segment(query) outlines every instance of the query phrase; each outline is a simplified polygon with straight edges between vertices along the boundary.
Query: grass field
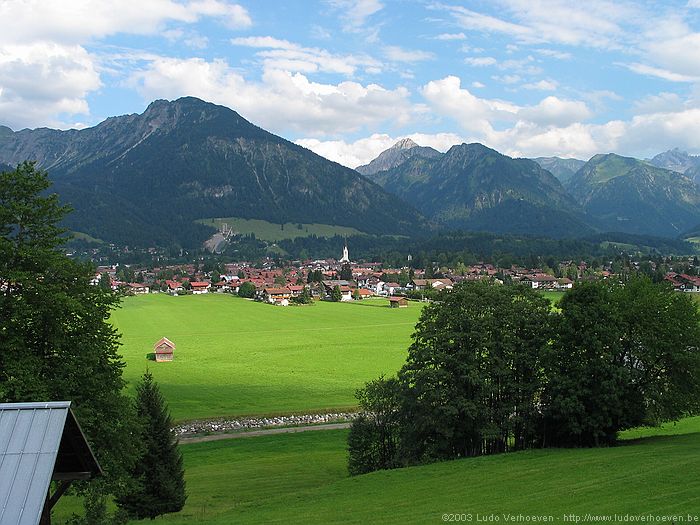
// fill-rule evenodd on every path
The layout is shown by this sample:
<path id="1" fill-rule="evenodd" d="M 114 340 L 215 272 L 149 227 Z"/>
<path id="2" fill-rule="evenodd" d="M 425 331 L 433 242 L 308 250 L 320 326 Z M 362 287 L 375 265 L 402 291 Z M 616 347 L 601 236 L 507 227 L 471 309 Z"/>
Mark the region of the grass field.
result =
<path id="1" fill-rule="evenodd" d="M 485 516 L 496 515 L 504 522 L 504 514 L 547 515 L 562 523 L 564 514 L 586 515 L 700 515 L 700 416 L 658 429 L 643 429 L 626 432 L 622 446 L 601 449 L 563 449 L 541 450 L 461 460 L 349 478 L 346 469 L 346 431 L 322 431 L 183 445 L 189 496 L 185 509 L 178 514 L 158 519 L 168 524 L 296 523 L 441 523 L 443 513 L 466 514 Z M 69 497 L 64 505 L 75 504 Z"/>
<path id="2" fill-rule="evenodd" d="M 393 375 L 404 362 L 411 336 L 422 305 L 412 302 L 406 309 L 390 309 L 386 300 L 379 299 L 353 303 L 317 302 L 314 306 L 294 307 L 277 307 L 222 294 L 174 297 L 163 294 L 128 297 L 110 319 L 123 335 L 121 352 L 127 365 L 123 376 L 133 385 L 148 367 L 160 385 L 176 421 L 222 416 L 306 412 L 355 406 L 354 392 L 365 382 L 382 374 Z M 177 345 L 173 363 L 156 363 L 146 358 L 154 343 L 165 335 Z"/>
<path id="3" fill-rule="evenodd" d="M 272 223 L 267 221 L 254 219 L 244 219 L 233 217 L 228 218 L 202 219 L 197 222 L 217 228 L 221 228 L 224 223 L 235 232 L 241 234 L 249 234 L 254 233 L 257 239 L 274 242 L 285 239 L 291 239 L 313 235 L 320 237 L 332 237 L 336 235 L 347 236 L 363 234 L 355 228 L 314 223 L 308 224 L 301 224 L 301 230 L 296 223 L 285 223 L 283 229 L 279 223 Z"/>

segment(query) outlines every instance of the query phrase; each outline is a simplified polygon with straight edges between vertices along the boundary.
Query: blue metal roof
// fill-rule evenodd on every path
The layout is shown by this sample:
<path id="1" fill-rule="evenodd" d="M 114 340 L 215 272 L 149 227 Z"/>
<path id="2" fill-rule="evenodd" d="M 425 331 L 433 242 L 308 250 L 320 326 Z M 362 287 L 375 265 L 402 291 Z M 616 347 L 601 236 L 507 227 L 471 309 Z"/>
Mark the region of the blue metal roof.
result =
<path id="1" fill-rule="evenodd" d="M 84 442 L 84 438 L 70 409 L 70 402 L 46 402 L 42 403 L 0 403 L 0 525 L 38 525 L 47 496 L 67 422 L 73 434 L 77 431 Z M 99 472 L 99 468 L 86 441 L 82 450 L 88 450 L 87 461 L 83 461 L 81 470 L 90 470 L 93 474 Z"/>

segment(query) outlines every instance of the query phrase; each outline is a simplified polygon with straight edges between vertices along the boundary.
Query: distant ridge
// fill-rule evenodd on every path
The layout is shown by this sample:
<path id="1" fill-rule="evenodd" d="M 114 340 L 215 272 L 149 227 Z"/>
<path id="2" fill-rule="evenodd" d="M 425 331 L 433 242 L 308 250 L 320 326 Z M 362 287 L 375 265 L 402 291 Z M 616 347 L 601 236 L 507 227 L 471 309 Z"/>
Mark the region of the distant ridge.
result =
<path id="1" fill-rule="evenodd" d="M 568 181 L 567 188 L 584 210 L 599 220 L 602 228 L 611 231 L 674 237 L 700 223 L 700 188 L 687 177 L 677 172 L 657 167 L 645 161 L 610 153 L 595 155 Z"/>
<path id="2" fill-rule="evenodd" d="M 421 147 L 408 137 L 399 141 L 390 148 L 386 150 L 368 164 L 356 168 L 356 171 L 374 180 L 373 176 L 379 172 L 387 170 L 398 166 L 407 160 L 415 156 L 426 158 L 436 158 L 442 154 L 435 149 L 428 147 Z"/>
<path id="3" fill-rule="evenodd" d="M 585 161 L 571 158 L 547 157 L 540 157 L 532 159 L 545 169 L 549 171 L 563 184 L 566 184 L 571 178 L 585 163 Z"/>
<path id="4" fill-rule="evenodd" d="M 681 173 L 685 173 L 689 170 L 696 168 L 700 168 L 700 156 L 689 155 L 686 151 L 683 151 L 678 148 L 674 148 L 674 149 L 658 154 L 648 161 L 649 163 L 655 166 L 667 169 Z"/>

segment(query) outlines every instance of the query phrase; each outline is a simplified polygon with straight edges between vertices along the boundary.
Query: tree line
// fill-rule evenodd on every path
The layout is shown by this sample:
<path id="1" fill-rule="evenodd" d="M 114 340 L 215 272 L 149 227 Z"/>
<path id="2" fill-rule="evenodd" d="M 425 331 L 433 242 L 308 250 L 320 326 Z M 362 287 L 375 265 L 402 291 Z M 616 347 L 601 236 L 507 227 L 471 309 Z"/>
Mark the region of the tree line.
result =
<path id="1" fill-rule="evenodd" d="M 413 337 L 406 362 L 394 378 L 379 378 L 366 384 L 356 395 L 363 413 L 353 424 L 348 439 L 350 473 L 355 474 L 428 462 L 545 447 L 590 447 L 615 445 L 618 431 L 642 425 L 653 425 L 700 412 L 700 315 L 691 297 L 639 276 L 622 285 L 605 282 L 580 282 L 564 296 L 556 309 L 540 294 L 525 286 L 500 286 L 482 282 L 461 283 L 424 308 Z"/>

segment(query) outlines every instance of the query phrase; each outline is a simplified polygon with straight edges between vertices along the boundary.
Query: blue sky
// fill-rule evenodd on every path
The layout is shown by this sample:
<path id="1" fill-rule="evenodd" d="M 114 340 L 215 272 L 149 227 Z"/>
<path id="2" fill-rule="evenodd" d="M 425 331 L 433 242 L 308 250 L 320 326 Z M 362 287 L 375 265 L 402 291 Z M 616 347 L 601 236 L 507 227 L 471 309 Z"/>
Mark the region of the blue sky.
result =
<path id="1" fill-rule="evenodd" d="M 230 107 L 252 122 L 351 167 L 366 162 L 404 136 L 444 151 L 455 143 L 478 141 L 513 156 L 556 155 L 586 159 L 599 151 L 646 157 L 675 146 L 700 154 L 700 0 L 657 2 L 530 0 L 457 1 L 405 0 L 142 0 L 135 2 L 92 0 L 2 0 L 0 10 L 0 123 L 15 129 L 44 126 L 64 128 L 92 126 L 110 116 L 140 112 L 154 99 L 190 95 Z"/>

